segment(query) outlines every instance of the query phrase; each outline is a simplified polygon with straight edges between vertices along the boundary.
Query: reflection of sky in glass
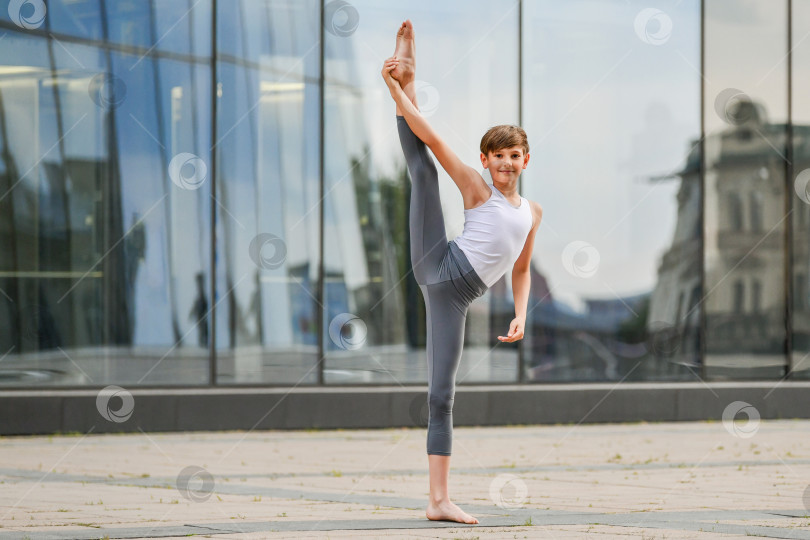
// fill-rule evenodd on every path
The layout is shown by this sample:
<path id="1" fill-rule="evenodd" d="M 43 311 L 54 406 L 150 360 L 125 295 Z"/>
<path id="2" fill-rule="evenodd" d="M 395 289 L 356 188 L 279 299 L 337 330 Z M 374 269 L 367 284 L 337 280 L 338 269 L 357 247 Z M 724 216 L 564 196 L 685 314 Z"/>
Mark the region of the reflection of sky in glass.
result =
<path id="1" fill-rule="evenodd" d="M 435 2 L 420 0 L 397 9 L 393 3 L 382 8 L 378 2 L 366 1 L 352 2 L 360 16 L 358 30 L 348 38 L 339 39 L 327 34 L 327 47 L 347 46 L 351 49 L 328 61 L 327 76 L 329 84 L 362 90 L 362 124 L 359 134 L 352 132 L 345 143 L 349 153 L 357 154 L 368 141 L 373 147 L 371 177 L 392 176 L 404 163 L 395 123 L 395 105 L 380 74 L 384 59 L 394 54 L 396 31 L 405 19 L 411 19 L 415 31 L 417 79 L 433 85 L 437 108 L 429 117 L 430 123 L 466 164 L 481 169 L 478 149 L 481 137 L 495 123 L 517 123 L 518 38 L 517 31 L 518 11 L 516 2 L 491 2 L 487 0 Z M 455 185 L 436 161 L 440 179 L 440 187 L 448 238 L 454 238 L 463 228 L 463 201 Z M 331 120 L 356 125 L 355 119 L 331 116 Z M 425 110 L 428 93 L 418 95 L 421 109 Z M 354 68 L 342 68 L 344 58 L 350 58 Z"/>
<path id="2" fill-rule="evenodd" d="M 674 172 L 680 167 L 693 139 L 699 137 L 699 46 L 699 1 L 632 4 L 618 1 L 528 2 L 524 14 L 524 125 L 530 138 L 532 160 L 523 177 L 523 194 L 544 206 L 544 221 L 537 238 L 533 260 L 542 274 L 547 275 L 554 297 L 576 307 L 583 298 L 612 298 L 650 291 L 655 285 L 660 256 L 671 243 L 677 216 L 677 180 L 651 183 L 649 177 Z M 598 249 L 601 259 L 597 273 L 589 279 L 577 278 L 564 269 L 561 258 L 564 247 L 575 240 L 584 240 Z M 643 8 L 659 8 L 673 24 L 668 39 L 657 45 L 644 42 L 633 25 Z M 655 20 L 646 27 L 653 35 L 661 28 Z"/>
<path id="3" fill-rule="evenodd" d="M 792 13 L 793 27 L 793 41 L 794 45 L 792 67 L 793 98 L 792 115 L 794 123 L 810 125 L 810 100 L 807 96 L 810 88 L 810 0 L 794 0 Z"/>
<path id="4" fill-rule="evenodd" d="M 728 88 L 736 88 L 747 94 L 753 100 L 765 104 L 768 122 L 785 123 L 787 112 L 787 94 L 786 90 L 787 70 L 786 32 L 787 16 L 787 1 L 735 0 L 711 0 L 706 2 L 706 26 L 711 28 L 711 32 L 707 31 L 705 40 L 706 56 L 706 133 L 727 127 L 715 111 L 715 100 L 720 92 Z M 794 66 L 802 66 L 795 59 Z"/>

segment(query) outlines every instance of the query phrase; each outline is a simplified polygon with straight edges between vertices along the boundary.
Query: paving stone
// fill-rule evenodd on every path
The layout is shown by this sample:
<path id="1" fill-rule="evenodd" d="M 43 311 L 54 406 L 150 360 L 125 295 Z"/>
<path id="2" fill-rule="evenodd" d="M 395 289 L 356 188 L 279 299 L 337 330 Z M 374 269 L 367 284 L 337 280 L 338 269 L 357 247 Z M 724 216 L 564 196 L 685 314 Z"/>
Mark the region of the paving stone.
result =
<path id="1" fill-rule="evenodd" d="M 338 430 L 100 434 L 0 438 L 0 539 L 185 538 L 190 535 L 211 538 L 626 538 L 727 538 L 760 537 L 810 539 L 809 497 L 804 496 L 810 482 L 810 420 L 762 420 L 753 436 L 733 436 L 721 422 L 598 424 L 455 428 L 449 493 L 456 503 L 481 521 L 476 525 L 429 521 L 424 514 L 428 493 L 425 429 Z"/>

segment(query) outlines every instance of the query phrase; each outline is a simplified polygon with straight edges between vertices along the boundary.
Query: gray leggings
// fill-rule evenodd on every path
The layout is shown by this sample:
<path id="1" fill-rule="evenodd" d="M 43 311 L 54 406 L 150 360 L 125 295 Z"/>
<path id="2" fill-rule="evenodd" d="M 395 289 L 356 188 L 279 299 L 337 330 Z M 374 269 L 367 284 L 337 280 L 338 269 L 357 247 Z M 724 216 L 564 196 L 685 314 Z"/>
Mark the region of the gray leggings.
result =
<path id="1" fill-rule="evenodd" d="M 467 310 L 470 303 L 485 293 L 487 287 L 472 267 L 464 254 L 454 241 L 447 241 L 439 191 L 437 169 L 424 143 L 412 131 L 403 116 L 397 115 L 398 132 L 412 183 L 409 214 L 412 271 L 425 299 L 427 322 L 427 363 L 429 420 L 427 436 L 427 453 L 450 456 L 452 447 L 452 412 L 455 389 L 455 379 L 462 351 Z"/>

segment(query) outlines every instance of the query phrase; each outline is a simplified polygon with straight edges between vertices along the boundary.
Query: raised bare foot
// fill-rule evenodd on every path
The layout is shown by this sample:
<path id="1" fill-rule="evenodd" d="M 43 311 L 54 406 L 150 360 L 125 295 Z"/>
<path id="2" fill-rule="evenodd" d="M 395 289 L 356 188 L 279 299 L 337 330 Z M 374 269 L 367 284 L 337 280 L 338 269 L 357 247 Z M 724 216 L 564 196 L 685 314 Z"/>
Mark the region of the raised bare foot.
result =
<path id="1" fill-rule="evenodd" d="M 398 81 L 403 88 L 415 79 L 415 47 L 413 26 L 410 20 L 406 20 L 398 30 L 394 55 L 399 61 L 399 65 L 391 71 L 392 77 Z"/>
<path id="2" fill-rule="evenodd" d="M 427 518 L 431 520 L 438 520 L 451 521 L 472 524 L 477 524 L 479 521 L 462 510 L 454 503 L 448 500 L 438 504 L 430 503 L 426 511 Z"/>

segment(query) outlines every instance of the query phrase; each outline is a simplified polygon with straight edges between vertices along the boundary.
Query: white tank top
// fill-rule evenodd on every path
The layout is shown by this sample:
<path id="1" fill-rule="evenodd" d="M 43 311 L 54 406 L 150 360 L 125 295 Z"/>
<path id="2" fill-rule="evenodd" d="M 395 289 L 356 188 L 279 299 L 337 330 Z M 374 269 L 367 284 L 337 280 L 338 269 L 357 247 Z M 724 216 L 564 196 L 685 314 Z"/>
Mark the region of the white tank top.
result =
<path id="1" fill-rule="evenodd" d="M 492 193 L 489 199 L 480 206 L 464 210 L 465 218 L 463 232 L 453 240 L 464 253 L 473 268 L 485 284 L 490 287 L 508 270 L 514 265 L 522 250 L 533 223 L 533 218 L 529 201 L 521 196 L 519 207 L 513 206 L 493 184 L 488 184 Z"/>

